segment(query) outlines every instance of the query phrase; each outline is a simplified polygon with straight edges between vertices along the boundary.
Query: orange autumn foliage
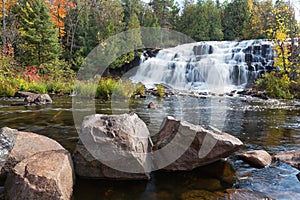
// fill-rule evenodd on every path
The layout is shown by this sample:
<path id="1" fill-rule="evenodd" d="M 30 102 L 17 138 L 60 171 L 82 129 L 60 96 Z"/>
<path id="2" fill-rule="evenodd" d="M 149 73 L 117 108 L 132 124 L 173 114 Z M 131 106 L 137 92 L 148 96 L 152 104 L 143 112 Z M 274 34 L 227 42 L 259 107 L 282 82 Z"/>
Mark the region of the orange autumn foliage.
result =
<path id="1" fill-rule="evenodd" d="M 54 23 L 55 28 L 58 28 L 59 34 L 59 36 L 64 36 L 65 34 L 64 21 L 63 21 L 66 16 L 68 11 L 75 8 L 76 6 L 77 5 L 73 2 L 69 0 L 46 0 L 47 5 L 48 4 L 50 11 L 51 16 Z"/>

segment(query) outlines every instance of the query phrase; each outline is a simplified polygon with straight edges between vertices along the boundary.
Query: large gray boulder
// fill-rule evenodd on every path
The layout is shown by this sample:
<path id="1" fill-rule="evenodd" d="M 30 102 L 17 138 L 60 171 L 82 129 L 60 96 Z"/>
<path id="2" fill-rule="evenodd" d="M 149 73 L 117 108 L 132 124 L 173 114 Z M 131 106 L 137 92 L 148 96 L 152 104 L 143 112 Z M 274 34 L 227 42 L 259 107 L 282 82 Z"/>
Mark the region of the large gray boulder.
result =
<path id="1" fill-rule="evenodd" d="M 101 162 L 97 159 L 92 156 L 82 143 L 83 142 L 79 141 L 74 152 L 73 157 L 74 164 L 75 168 L 75 172 L 77 176 L 85 178 L 111 179 L 122 180 L 138 180 L 149 179 L 149 175 L 146 173 L 128 173 L 113 169 L 113 168 L 109 167 Z"/>
<path id="2" fill-rule="evenodd" d="M 179 170 L 191 170 L 197 167 L 209 164 L 221 159 L 229 156 L 240 148 L 243 144 L 239 139 L 229 134 L 222 132 L 217 129 L 210 127 L 205 128 L 198 125 L 194 125 L 184 121 L 175 120 L 175 119 L 171 117 L 167 117 L 162 124 L 161 128 L 158 134 L 157 142 L 154 147 L 154 150 L 157 151 L 165 147 L 171 143 L 178 144 L 172 148 L 164 155 L 160 155 L 161 159 L 167 159 L 177 153 L 175 152 L 183 151 L 184 153 L 174 162 L 163 168 L 172 171 Z M 188 142 L 189 139 L 192 142 Z"/>
<path id="3" fill-rule="evenodd" d="M 65 150 L 55 150 L 51 151 L 45 151 L 34 155 L 19 162 L 9 174 L 6 181 L 5 185 L 7 193 L 7 198 L 11 200 L 27 200 L 31 199 L 56 200 L 67 200 L 71 199 L 73 185 L 74 183 L 73 166 L 70 154 Z"/>
<path id="4" fill-rule="evenodd" d="M 78 176 L 93 178 L 122 179 L 149 179 L 148 171 L 151 163 L 148 157 L 149 143 L 150 134 L 145 123 L 135 114 L 112 115 L 96 114 L 84 118 L 80 135 L 81 142 L 77 146 L 73 156 L 75 171 Z"/>
<path id="5" fill-rule="evenodd" d="M 293 167 L 298 168 L 296 169 L 300 170 L 300 150 L 294 150 L 290 151 L 282 152 L 274 156 L 274 159 L 277 160 L 278 160 L 287 164 L 291 165 Z"/>
<path id="6" fill-rule="evenodd" d="M 263 168 L 270 165 L 272 161 L 272 159 L 271 155 L 267 152 L 263 150 L 254 150 L 245 152 L 239 154 L 238 157 L 239 158 L 250 165 L 257 168 Z"/>
<path id="7" fill-rule="evenodd" d="M 45 151 L 54 150 L 64 150 L 64 148 L 57 142 L 47 137 L 33 133 L 18 131 L 16 129 L 12 129 L 5 127 L 0 129 L 0 141 L 1 145 L 0 149 L 1 161 L 2 165 L 0 175 L 4 180 L 7 173 L 13 169 L 15 165 L 24 159 L 29 157 L 37 153 Z"/>

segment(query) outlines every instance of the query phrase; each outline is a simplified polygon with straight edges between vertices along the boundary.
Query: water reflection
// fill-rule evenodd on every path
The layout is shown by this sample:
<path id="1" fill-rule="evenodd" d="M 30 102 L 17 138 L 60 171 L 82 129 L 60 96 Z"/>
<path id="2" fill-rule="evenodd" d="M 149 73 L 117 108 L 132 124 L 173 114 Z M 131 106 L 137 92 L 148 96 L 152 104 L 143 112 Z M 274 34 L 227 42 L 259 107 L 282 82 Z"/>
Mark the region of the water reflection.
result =
<path id="1" fill-rule="evenodd" d="M 158 132 L 160 124 L 165 116 L 170 115 L 178 119 L 182 119 L 195 124 L 212 125 L 241 139 L 249 149 L 266 149 L 269 153 L 274 154 L 284 150 L 300 149 L 300 108 L 292 107 L 289 102 L 273 101 L 257 101 L 252 99 L 224 97 L 199 98 L 184 96 L 174 96 L 160 100 L 155 97 L 148 97 L 144 99 L 134 99 L 118 102 L 124 107 L 119 107 L 118 112 L 122 113 L 129 112 L 135 112 L 144 120 L 153 136 Z M 298 171 L 284 164 L 276 163 L 269 168 L 257 170 L 240 161 L 235 160 L 233 156 L 233 162 L 234 170 L 216 165 L 209 168 L 216 171 L 209 173 L 202 169 L 198 169 L 192 173 L 155 173 L 152 181 L 133 182 L 99 181 L 94 181 L 78 179 L 75 189 L 74 199 L 117 199 L 172 199 L 179 199 L 183 195 L 205 194 L 216 195 L 216 191 L 222 191 L 228 188 L 236 187 L 263 192 L 278 199 L 300 199 L 300 186 L 296 175 Z M 72 113 L 72 99 L 67 97 L 54 98 L 54 104 L 47 106 L 8 106 L 14 101 L 10 99 L 0 99 L 0 127 L 6 126 L 45 135 L 56 140 L 72 152 L 78 140 L 78 135 L 74 125 Z M 110 114 L 114 113 L 111 102 L 95 100 L 95 108 L 97 113 Z M 90 112 L 88 103 L 79 105 L 83 116 Z M 148 109 L 147 105 L 151 102 L 156 102 L 158 105 L 156 109 Z M 214 174 L 222 174 L 217 176 Z"/>

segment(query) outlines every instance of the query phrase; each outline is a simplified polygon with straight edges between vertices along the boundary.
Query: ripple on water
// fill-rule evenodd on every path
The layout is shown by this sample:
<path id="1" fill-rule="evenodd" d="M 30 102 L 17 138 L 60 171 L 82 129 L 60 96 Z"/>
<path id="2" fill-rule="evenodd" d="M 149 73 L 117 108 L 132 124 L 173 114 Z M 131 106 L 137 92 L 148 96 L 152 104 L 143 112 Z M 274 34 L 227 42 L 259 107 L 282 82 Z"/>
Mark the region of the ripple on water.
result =
<path id="1" fill-rule="evenodd" d="M 164 117 L 169 115 L 197 124 L 211 124 L 241 139 L 248 149 L 266 149 L 271 155 L 287 150 L 300 149 L 300 107 L 293 106 L 293 102 L 287 101 L 270 100 L 266 101 L 247 97 L 238 98 L 228 97 L 204 97 L 175 96 L 159 100 L 158 98 L 149 96 L 145 99 L 132 100 L 125 102 L 127 107 L 114 108 L 118 112 L 136 112 L 145 122 L 153 135 L 157 133 Z M 80 180 L 75 187 L 75 199 L 97 199 L 104 196 L 110 199 L 141 199 L 146 196 L 166 199 L 173 199 L 184 194 L 189 195 L 193 193 L 202 194 L 202 190 L 211 192 L 212 188 L 205 188 L 205 181 L 209 181 L 217 189 L 224 189 L 231 188 L 235 185 L 240 188 L 261 191 L 277 199 L 300 199 L 300 186 L 295 174 L 299 172 L 285 164 L 275 163 L 268 168 L 258 170 L 250 167 L 245 163 L 233 159 L 234 173 L 236 173 L 237 179 L 230 175 L 226 176 L 231 182 L 223 178 L 205 177 L 195 174 L 190 175 L 186 174 L 174 173 L 166 175 L 160 173 L 150 183 L 144 182 L 124 182 L 92 181 Z M 26 107 L 22 106 L 9 107 L 9 100 L 0 101 L 0 127 L 6 126 L 25 131 L 31 131 L 55 139 L 70 151 L 74 149 L 79 137 L 74 126 L 72 111 L 80 111 L 87 114 L 92 111 L 91 104 L 83 105 L 76 109 L 72 109 L 72 99 L 67 97 L 54 98 L 54 104 L 45 107 L 37 106 Z M 111 103 L 96 100 L 95 105 L 97 113 L 112 114 Z M 148 109 L 147 105 L 152 101 L 158 104 L 157 109 Z M 175 196 L 173 191 L 177 192 Z"/>

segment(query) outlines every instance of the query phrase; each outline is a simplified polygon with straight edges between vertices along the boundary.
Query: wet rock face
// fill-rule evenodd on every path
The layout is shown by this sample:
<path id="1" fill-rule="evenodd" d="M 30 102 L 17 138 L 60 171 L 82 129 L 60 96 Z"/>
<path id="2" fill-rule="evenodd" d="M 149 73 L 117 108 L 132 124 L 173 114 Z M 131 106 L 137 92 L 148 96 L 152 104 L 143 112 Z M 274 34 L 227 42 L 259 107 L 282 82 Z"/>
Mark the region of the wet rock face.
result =
<path id="1" fill-rule="evenodd" d="M 170 170 L 191 170 L 197 167 L 209 164 L 221 159 L 229 156 L 240 148 L 243 144 L 239 139 L 229 134 L 220 131 L 214 128 L 210 127 L 206 127 L 198 126 L 191 124 L 187 122 L 176 120 L 171 117 L 167 117 L 164 121 L 158 134 L 158 139 L 157 143 L 154 147 L 155 151 L 163 148 L 171 142 L 176 143 L 177 140 L 179 145 L 178 144 L 177 150 L 182 147 L 182 149 L 186 148 L 186 151 L 174 162 L 168 166 L 163 169 Z M 189 146 L 183 146 L 181 141 L 185 141 L 187 137 L 192 137 L 193 140 Z M 169 155 L 162 155 L 163 158 Z M 176 141 L 173 140 L 176 136 Z"/>
<path id="2" fill-rule="evenodd" d="M 78 175 L 86 177 L 95 178 L 127 179 L 143 179 L 148 178 L 148 174 L 145 172 L 150 165 L 147 155 L 149 151 L 149 140 L 150 134 L 145 123 L 135 114 L 111 115 L 103 115 L 98 114 L 85 117 L 82 125 L 82 129 L 80 137 L 84 145 L 80 144 L 79 143 L 74 154 L 75 168 Z M 85 167 L 91 170 L 84 170 Z"/>
<path id="3" fill-rule="evenodd" d="M 252 150 L 254 151 L 249 151 L 239 154 L 238 157 L 239 158 L 245 162 L 249 164 L 254 167 L 259 168 L 263 168 L 271 164 L 272 160 L 272 158 L 270 155 L 270 154 L 263 150 Z"/>
<path id="4" fill-rule="evenodd" d="M 70 154 L 65 150 L 56 150 L 54 151 L 47 151 L 36 154 L 19 162 L 9 174 L 5 185 L 7 192 L 8 198 L 12 200 L 33 199 L 54 200 L 52 199 L 61 200 L 67 200 L 71 198 L 72 192 L 72 188 L 74 183 L 73 166 Z"/>
<path id="5" fill-rule="evenodd" d="M 278 160 L 287 164 L 291 165 L 293 167 L 298 168 L 296 169 L 300 170 L 300 150 L 291 150 L 293 151 L 288 151 L 280 153 L 274 156 L 274 159 L 277 160 Z"/>

